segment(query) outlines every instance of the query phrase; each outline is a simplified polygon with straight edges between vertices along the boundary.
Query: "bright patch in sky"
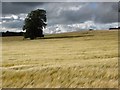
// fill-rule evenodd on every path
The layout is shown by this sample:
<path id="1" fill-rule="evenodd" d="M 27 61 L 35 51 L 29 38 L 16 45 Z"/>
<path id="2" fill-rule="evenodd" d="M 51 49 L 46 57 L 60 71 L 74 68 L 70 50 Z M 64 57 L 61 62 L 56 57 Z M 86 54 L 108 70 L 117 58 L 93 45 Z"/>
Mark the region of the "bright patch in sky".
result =
<path id="1" fill-rule="evenodd" d="M 13 19 L 18 19 L 18 16 L 14 15 L 12 15 Z"/>
<path id="2" fill-rule="evenodd" d="M 28 2 L 24 3 L 16 2 L 17 3 L 11 2 L 5 2 L 2 4 L 3 12 L 2 22 L 0 22 L 0 23 L 4 29 L 2 30 L 7 31 L 7 30 L 12 31 L 23 31 L 22 28 L 22 27 L 24 24 L 25 17 L 26 17 L 28 13 L 29 13 L 33 10 L 38 9 L 45 9 L 47 12 L 47 27 L 48 28 L 44 29 L 44 33 L 53 33 L 68 32 L 82 30 L 95 29 L 93 30 L 108 29 L 114 27 L 118 27 L 118 22 L 117 24 L 118 18 L 118 3 L 112 2 L 100 2 L 102 3 L 96 2 L 88 2 L 84 3 L 78 2 L 74 2 L 68 3 L 70 2 L 62 3 L 51 3 L 32 3 Z"/>

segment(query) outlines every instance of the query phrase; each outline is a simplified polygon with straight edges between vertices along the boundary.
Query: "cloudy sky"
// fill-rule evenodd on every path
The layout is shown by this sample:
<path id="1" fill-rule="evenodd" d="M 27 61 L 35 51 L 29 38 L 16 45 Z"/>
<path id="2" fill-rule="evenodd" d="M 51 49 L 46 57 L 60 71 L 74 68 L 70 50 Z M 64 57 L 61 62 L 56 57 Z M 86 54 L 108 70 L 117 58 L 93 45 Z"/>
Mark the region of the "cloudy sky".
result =
<path id="1" fill-rule="evenodd" d="M 107 29 L 111 27 L 118 27 L 118 3 L 116 2 L 63 2 L 65 3 L 59 2 L 23 2 L 2 2 L 2 30 L 5 31 L 22 31 L 22 27 L 24 23 L 24 20 L 26 16 L 30 11 L 38 9 L 45 9 L 47 12 L 47 24 L 48 22 L 47 28 L 43 31 L 46 33 L 64 32 L 69 31 L 83 30 L 92 28 L 93 29 L 99 30 L 102 29 Z M 1 25 L 1 21 L 0 23 Z"/>

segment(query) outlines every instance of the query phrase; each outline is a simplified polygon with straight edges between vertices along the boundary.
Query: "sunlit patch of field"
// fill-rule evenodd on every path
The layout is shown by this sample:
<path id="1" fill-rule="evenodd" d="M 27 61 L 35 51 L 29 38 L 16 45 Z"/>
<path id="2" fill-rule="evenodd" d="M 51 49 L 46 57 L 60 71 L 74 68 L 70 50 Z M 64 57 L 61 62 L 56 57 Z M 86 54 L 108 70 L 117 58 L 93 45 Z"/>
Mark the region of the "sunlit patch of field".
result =
<path id="1" fill-rule="evenodd" d="M 2 66 L 3 70 L 2 75 L 2 81 L 3 79 L 2 87 L 14 87 L 27 88 L 25 87 L 34 88 L 42 88 L 46 87 L 51 88 L 57 87 L 64 88 L 75 88 L 73 87 L 79 88 L 83 87 L 90 88 L 92 87 L 97 88 L 117 88 L 118 86 L 118 31 L 113 31 L 104 30 L 100 31 L 83 31 L 79 32 L 67 33 L 52 35 L 46 35 L 44 39 L 28 40 L 23 40 L 23 37 L 3 37 L 3 61 Z"/>

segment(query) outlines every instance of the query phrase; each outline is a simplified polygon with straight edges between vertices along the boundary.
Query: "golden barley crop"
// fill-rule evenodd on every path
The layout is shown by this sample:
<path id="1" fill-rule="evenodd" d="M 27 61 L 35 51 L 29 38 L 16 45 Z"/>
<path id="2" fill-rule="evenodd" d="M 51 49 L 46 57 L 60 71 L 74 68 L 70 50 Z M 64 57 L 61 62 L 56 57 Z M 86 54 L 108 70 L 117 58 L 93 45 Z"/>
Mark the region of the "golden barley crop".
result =
<path id="1" fill-rule="evenodd" d="M 107 30 L 101 30 L 99 31 L 84 31 L 67 33 L 59 34 L 45 35 L 45 37 L 41 39 L 31 40 L 23 40 L 23 37 L 3 37 L 2 46 L 2 57 L 2 87 L 6 88 L 11 87 L 18 88 L 28 88 L 26 87 L 33 88 L 82 88 L 80 87 L 89 88 L 117 88 L 118 86 L 118 31 L 116 30 L 111 31 Z"/>

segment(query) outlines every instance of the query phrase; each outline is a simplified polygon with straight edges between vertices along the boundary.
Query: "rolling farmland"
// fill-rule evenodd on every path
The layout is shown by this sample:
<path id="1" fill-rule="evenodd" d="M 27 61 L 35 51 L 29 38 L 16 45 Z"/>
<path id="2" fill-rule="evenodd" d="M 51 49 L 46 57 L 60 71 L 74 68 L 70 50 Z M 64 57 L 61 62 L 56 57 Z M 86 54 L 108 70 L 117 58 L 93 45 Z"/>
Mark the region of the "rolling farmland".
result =
<path id="1" fill-rule="evenodd" d="M 2 46 L 3 44 L 2 51 L 2 83 L 2 87 L 7 88 L 11 87 L 18 88 L 45 88 L 82 88 L 80 87 L 89 88 L 117 88 L 118 86 L 118 31 L 116 30 L 100 30 L 96 31 L 86 31 L 74 32 L 58 34 L 45 35 L 45 37 L 40 39 L 32 40 L 23 40 L 23 37 L 19 36 L 15 37 L 3 37 L 2 40 Z"/>

